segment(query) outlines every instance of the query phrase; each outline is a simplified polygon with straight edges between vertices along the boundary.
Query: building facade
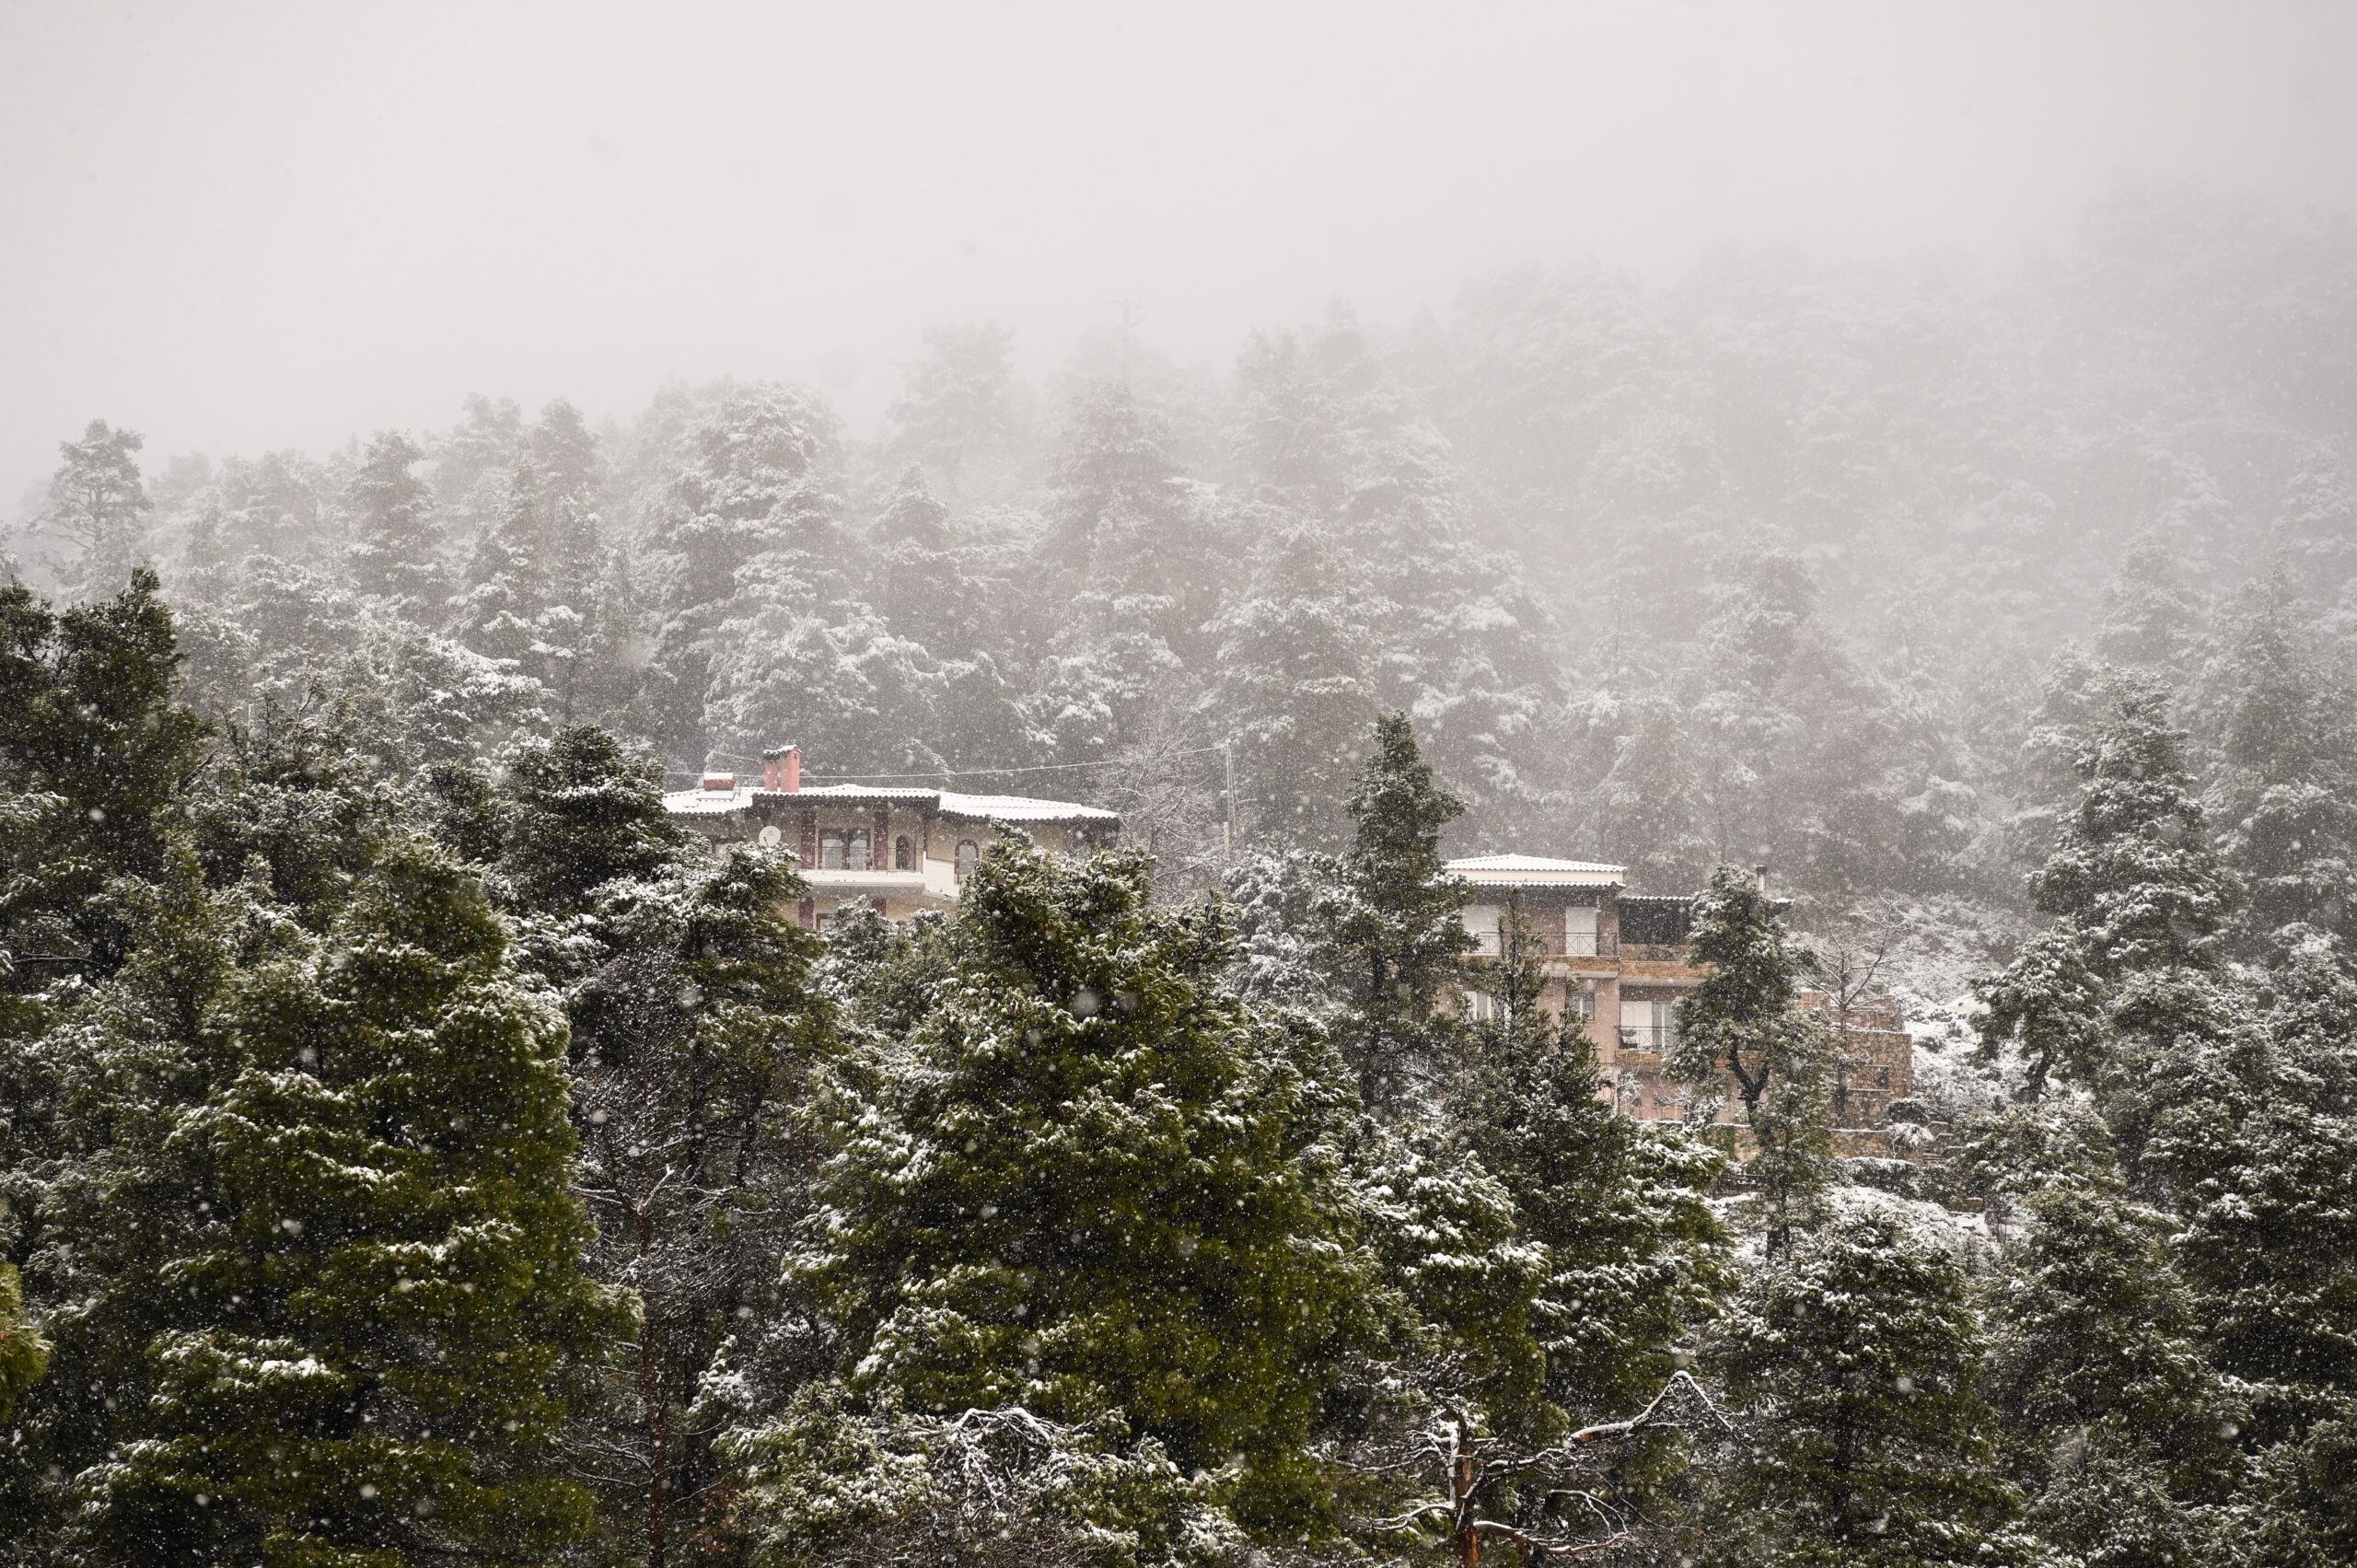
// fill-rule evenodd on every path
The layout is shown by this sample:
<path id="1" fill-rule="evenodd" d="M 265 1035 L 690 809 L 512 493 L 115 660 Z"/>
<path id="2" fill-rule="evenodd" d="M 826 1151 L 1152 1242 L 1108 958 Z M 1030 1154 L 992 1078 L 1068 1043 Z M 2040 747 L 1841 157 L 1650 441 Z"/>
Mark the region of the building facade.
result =
<path id="1" fill-rule="evenodd" d="M 1547 981 L 1541 1003 L 1558 1019 L 1567 1013 L 1585 1022 L 1618 1109 L 1642 1120 L 1681 1120 L 1687 1112 L 1687 1094 L 1662 1074 L 1663 1058 L 1677 1039 L 1677 1003 L 1703 980 L 1690 955 L 1691 896 L 1629 893 L 1624 865 L 1507 854 L 1451 860 L 1446 869 L 1470 886 L 1473 897 L 1461 916 L 1480 957 L 1498 957 L 1515 908 L 1534 940 Z M 1895 1003 L 1884 997 L 1852 998 L 1845 1005 L 1815 990 L 1801 993 L 1800 1008 L 1824 1016 L 1838 1037 L 1841 1066 L 1837 1070 L 1834 1113 L 1837 1129 L 1878 1129 L 1887 1124 L 1887 1103 L 1911 1091 L 1911 1044 Z M 1730 1094 L 1718 1114 L 1721 1121 L 1738 1120 L 1741 1109 Z M 1469 990 L 1469 1004 L 1478 1015 L 1489 999 Z"/>
<path id="2" fill-rule="evenodd" d="M 1017 828 L 1047 850 L 1078 855 L 1117 841 L 1119 815 L 1096 807 L 1031 797 L 846 784 L 803 786 L 799 749 L 790 746 L 766 752 L 761 784 L 743 784 L 732 773 L 706 772 L 697 789 L 666 794 L 666 810 L 718 846 L 739 842 L 792 849 L 811 891 L 799 912 L 805 927 L 820 929 L 844 902 L 865 902 L 888 919 L 905 919 L 921 911 L 951 908 L 983 849 L 999 837 L 1001 825 Z"/>

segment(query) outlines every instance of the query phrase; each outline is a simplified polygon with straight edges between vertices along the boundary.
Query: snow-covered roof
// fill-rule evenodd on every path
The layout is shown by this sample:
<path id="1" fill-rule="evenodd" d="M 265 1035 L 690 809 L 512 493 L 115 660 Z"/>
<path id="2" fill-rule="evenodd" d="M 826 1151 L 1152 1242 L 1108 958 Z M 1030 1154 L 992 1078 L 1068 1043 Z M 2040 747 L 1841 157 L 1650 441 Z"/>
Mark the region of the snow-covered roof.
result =
<path id="1" fill-rule="evenodd" d="M 674 815 L 695 816 L 723 815 L 749 808 L 758 798 L 780 803 L 802 800 L 843 802 L 888 801 L 930 806 L 945 815 L 981 820 L 1028 821 L 1118 820 L 1117 812 L 1086 805 L 1023 796 L 968 794 L 928 789 L 847 784 L 815 785 L 790 792 L 765 790 L 744 784 L 723 790 L 696 789 L 667 793 L 663 797 L 666 809 Z"/>
<path id="2" fill-rule="evenodd" d="M 1477 886 L 1624 887 L 1625 865 L 1552 858 L 1516 854 L 1500 854 L 1455 859 L 1445 864 L 1446 871 Z"/>
<path id="3" fill-rule="evenodd" d="M 726 790 L 706 790 L 701 789 L 666 793 L 663 797 L 666 810 L 676 815 L 716 815 L 740 809 L 749 805 L 755 791 L 749 786 L 738 786 Z"/>
<path id="4" fill-rule="evenodd" d="M 1116 820 L 1119 814 L 1109 809 L 1072 803 L 1029 797 L 939 792 L 938 807 L 946 815 L 1013 821 L 1073 819 Z"/>

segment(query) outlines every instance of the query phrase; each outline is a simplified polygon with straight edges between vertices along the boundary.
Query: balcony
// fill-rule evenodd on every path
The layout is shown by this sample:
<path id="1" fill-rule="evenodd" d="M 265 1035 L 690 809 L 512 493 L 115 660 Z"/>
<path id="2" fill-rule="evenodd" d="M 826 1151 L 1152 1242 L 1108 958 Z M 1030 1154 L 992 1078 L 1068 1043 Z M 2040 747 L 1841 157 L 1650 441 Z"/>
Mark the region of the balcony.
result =
<path id="1" fill-rule="evenodd" d="M 801 877 L 817 892 L 832 892 L 849 895 L 900 893 L 910 895 L 923 893 L 928 881 L 923 870 L 900 871 L 842 867 L 815 867 L 801 870 Z"/>
<path id="2" fill-rule="evenodd" d="M 1617 957 L 1618 943 L 1614 938 L 1596 932 L 1575 932 L 1560 940 L 1536 933 L 1531 933 L 1531 949 L 1536 957 L 1545 959 L 1592 958 L 1611 958 Z M 1474 931 L 1476 946 L 1472 956 L 1493 958 L 1501 955 L 1501 940 L 1498 933 Z"/>

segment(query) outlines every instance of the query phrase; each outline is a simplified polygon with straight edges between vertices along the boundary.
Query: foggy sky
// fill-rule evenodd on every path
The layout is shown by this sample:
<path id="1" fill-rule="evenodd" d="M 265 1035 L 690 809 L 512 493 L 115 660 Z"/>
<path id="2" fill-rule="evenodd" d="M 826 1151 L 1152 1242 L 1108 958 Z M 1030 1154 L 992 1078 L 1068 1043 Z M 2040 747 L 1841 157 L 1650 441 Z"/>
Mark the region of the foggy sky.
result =
<path id="1" fill-rule="evenodd" d="M 1182 358 L 1225 362 L 1247 329 L 1311 317 L 1339 296 L 1380 318 L 1446 301 L 1466 277 L 1526 261 L 1584 258 L 1666 274 L 1721 239 L 1859 258 L 1938 246 L 1997 259 L 2063 228 L 2086 198 L 2119 178 L 2197 178 L 2343 212 L 2357 209 L 2357 6 L 2189 3 L 1478 5 L 466 6 L 0 4 L 0 517 L 92 415 L 145 430 L 151 470 L 169 453 L 328 447 L 376 427 L 447 425 L 470 389 L 627 417 L 666 377 L 784 377 L 822 386 L 859 430 L 872 427 L 925 322 L 999 318 L 1036 371 L 1132 300 L 1143 335 Z"/>

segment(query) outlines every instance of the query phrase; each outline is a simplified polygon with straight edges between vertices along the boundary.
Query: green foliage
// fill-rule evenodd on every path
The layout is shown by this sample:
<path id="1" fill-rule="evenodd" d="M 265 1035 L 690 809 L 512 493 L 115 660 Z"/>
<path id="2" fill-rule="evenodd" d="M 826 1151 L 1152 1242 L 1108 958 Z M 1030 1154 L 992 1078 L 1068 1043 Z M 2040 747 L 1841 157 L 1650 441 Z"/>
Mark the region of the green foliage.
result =
<path id="1" fill-rule="evenodd" d="M 1733 1306 L 1711 1344 L 1711 1363 L 1754 1424 L 1748 1442 L 1709 1501 L 1713 1561 L 1897 1564 L 2005 1562 L 2025 1558 L 2026 1544 L 2009 1528 L 2020 1500 L 1995 1469 L 1994 1422 L 1978 1387 L 1980 1339 L 1960 1266 L 1891 1220 L 1864 1214 L 1828 1224 L 1763 1267 Z"/>
<path id="2" fill-rule="evenodd" d="M 2114 1183 L 2063 1180 L 2046 1185 L 2026 1203 L 2029 1228 L 2004 1251 L 1987 1305 L 1995 1335 L 1986 1383 L 1989 1398 L 2013 1427 L 2033 1469 L 2045 1468 L 2067 1438 L 2073 1465 L 2102 1453 L 2134 1461 L 2150 1455 L 2168 1466 L 2181 1493 L 2213 1492 L 2235 1473 L 2234 1434 L 2247 1417 L 2229 1384 L 2217 1376 L 2205 1358 L 2194 1299 L 2172 1265 L 2168 1217 L 2128 1202 Z"/>
<path id="3" fill-rule="evenodd" d="M 2034 1102 L 2044 1098 L 2050 1079 L 2091 1086 L 2109 1060 L 2105 993 L 2088 963 L 2085 945 L 2075 926 L 2067 920 L 2028 939 L 2003 971 L 1977 982 L 1974 992 L 1985 1009 L 1973 1022 L 1980 1041 L 1979 1059 L 1985 1065 L 1998 1065 L 2007 1046 L 2018 1052 L 2023 1067 L 2022 1098 Z"/>
<path id="4" fill-rule="evenodd" d="M 2118 696 L 2109 720 L 2075 762 L 2086 784 L 2076 810 L 2061 829 L 2047 863 L 2030 880 L 2038 909 L 2073 923 L 2084 940 L 2086 966 L 2099 978 L 2111 981 L 2142 970 L 2212 963 L 2218 935 L 2235 903 L 2234 886 L 2209 846 L 2205 820 L 2184 761 L 2182 734 L 2167 725 L 2167 693 L 2155 685 L 2130 683 Z"/>
<path id="5" fill-rule="evenodd" d="M 712 1444 L 726 1412 L 700 1400 L 730 1337 L 758 1342 L 761 1328 L 783 1319 L 774 1277 L 794 1221 L 806 1208 L 806 1152 L 794 1123 L 811 1066 L 832 1051 L 834 1016 L 814 981 L 819 944 L 794 919 L 805 886 L 783 854 L 734 849 L 715 862 L 691 854 L 661 807 L 659 774 L 600 729 L 576 727 L 519 752 L 500 798 L 505 853 L 498 870 L 525 924 L 526 945 L 540 972 L 560 987 L 570 1023 L 574 1118 L 583 1141 L 580 1184 L 598 1231 L 587 1255 L 595 1276 L 636 1293 L 641 1313 L 634 1342 L 610 1345 L 604 1400 L 580 1416 L 576 1440 L 622 1448 L 632 1464 L 597 1478 L 611 1536 L 659 1554 L 672 1539 L 714 1539 L 723 1469 Z"/>
<path id="6" fill-rule="evenodd" d="M 550 1451 L 581 1368 L 622 1315 L 622 1303 L 581 1276 L 584 1216 L 572 1192 L 560 1017 L 516 981 L 499 923 L 479 888 L 420 841 L 396 837 L 318 936 L 270 919 L 247 888 L 205 894 L 188 862 L 153 909 L 138 956 L 93 1019 L 91 1095 L 126 1127 L 78 1161 L 56 1192 L 46 1267 L 76 1283 L 82 1298 L 57 1320 L 75 1389 L 55 1429 L 80 1454 L 78 1531 L 95 1551 L 163 1563 L 250 1560 L 400 1563 L 465 1549 L 494 1558 L 529 1557 L 581 1535 L 586 1498 L 552 1467 Z"/>
<path id="7" fill-rule="evenodd" d="M 610 733 L 593 725 L 563 728 L 549 740 L 520 748 L 509 765 L 501 863 L 521 907 L 555 914 L 579 911 L 592 890 L 621 878 L 651 877 L 682 858 L 691 837 L 662 808 L 660 767 L 641 754 L 633 754 Z"/>
<path id="8" fill-rule="evenodd" d="M 42 1376 L 49 1364 L 50 1348 L 26 1313 L 18 1271 L 11 1265 L 0 1262 L 0 1423 L 7 1421 L 23 1394 Z"/>
<path id="9" fill-rule="evenodd" d="M 1757 876 L 1722 865 L 1697 903 L 1692 926 L 1692 961 L 1707 968 L 1703 980 L 1677 1004 L 1678 1038 L 1663 1062 L 1666 1075 L 1696 1090 L 1697 1113 L 1715 1112 L 1724 1083 L 1731 1081 L 1745 1107 L 1746 1121 L 1759 1147 L 1746 1169 L 1760 1189 L 1763 1224 L 1772 1250 L 1786 1247 L 1795 1231 L 1816 1221 L 1831 1181 L 1830 1096 L 1834 1048 L 1825 1027 L 1794 1006 L 1806 956 L 1795 951 Z"/>
<path id="10" fill-rule="evenodd" d="M 1490 1016 L 1472 1025 L 1469 1059 L 1448 1090 L 1451 1118 L 1513 1202 L 1521 1235 L 1543 1250 L 1545 1276 L 1536 1306 L 1538 1332 L 1546 1354 L 1546 1398 L 1575 1420 L 1602 1419 L 1642 1406 L 1678 1365 L 1676 1345 L 1709 1317 L 1724 1277 L 1726 1237 L 1702 1198 L 1725 1161 L 1684 1129 L 1648 1129 L 1615 1112 L 1588 1034 L 1574 1022 L 1559 1025 L 1543 1006 L 1544 971 L 1517 906 L 1509 904 L 1500 957 L 1469 965 L 1469 982 L 1492 996 Z"/>
<path id="11" fill-rule="evenodd" d="M 1243 1455 L 1264 1498 L 1305 1463 L 1304 1444 L 1335 1372 L 1336 1338 L 1366 1282 L 1335 1234 L 1342 1206 L 1324 1100 L 1305 1043 L 1255 1020 L 1221 985 L 1234 942 L 1213 911 L 1156 911 L 1143 857 L 1118 853 L 1066 864 L 1011 839 L 993 846 L 965 887 L 936 1002 L 903 1044 L 885 1041 L 838 1074 L 829 1121 L 837 1150 L 821 1177 L 823 1207 L 789 1275 L 821 1296 L 842 1330 L 844 1368 L 862 1390 L 897 1390 L 910 1411 L 941 1412 L 1016 1403 L 1055 1421 L 1087 1422 L 1118 1412 L 1188 1469 Z"/>
<path id="12" fill-rule="evenodd" d="M 141 571 L 119 597 L 55 611 L 18 581 L 0 586 L 0 771 L 18 802 L 6 845 L 10 859 L 0 926 L 16 962 L 0 981 L 10 989 L 48 983 L 58 966 L 96 977 L 122 962 L 130 935 L 106 888 L 114 877 L 155 877 L 164 865 L 166 837 L 178 797 L 198 763 L 203 726 L 172 699 L 180 656 L 173 623 L 152 573 Z"/>
<path id="13" fill-rule="evenodd" d="M 1505 1431 L 1541 1441 L 1561 1428 L 1562 1414 L 1544 1402 L 1548 1355 L 1540 1339 L 1541 1295 L 1549 1281 L 1550 1253 L 1524 1232 L 1512 1195 L 1470 1151 L 1448 1146 L 1438 1130 L 1416 1129 L 1399 1134 L 1376 1133 L 1370 1146 L 1355 1151 L 1360 1216 L 1385 1280 L 1399 1295 L 1404 1358 L 1429 1369 L 1428 1379 L 1455 1399 L 1475 1402 Z"/>
<path id="14" fill-rule="evenodd" d="M 1437 1072 L 1451 1034 L 1438 1006 L 1443 993 L 1457 978 L 1459 958 L 1474 946 L 1458 915 L 1471 895 L 1465 884 L 1445 873 L 1439 837 L 1463 811 L 1462 802 L 1438 784 L 1417 749 L 1413 729 L 1403 714 L 1377 720 L 1375 749 L 1349 801 L 1355 838 L 1337 865 L 1336 885 L 1321 921 L 1336 991 L 1350 1015 L 1341 1033 L 1344 1053 L 1359 1074 L 1363 1097 L 1371 1107 L 1390 1104 Z"/>

